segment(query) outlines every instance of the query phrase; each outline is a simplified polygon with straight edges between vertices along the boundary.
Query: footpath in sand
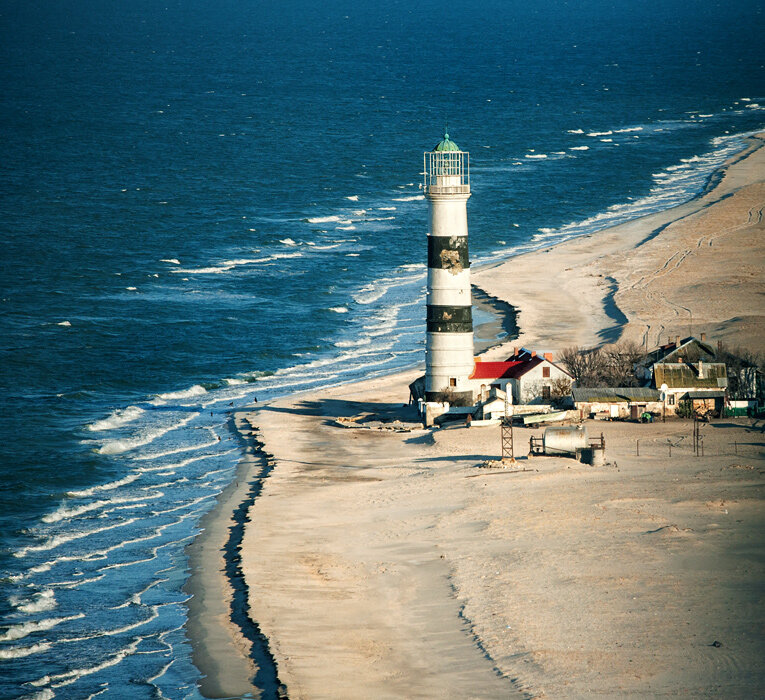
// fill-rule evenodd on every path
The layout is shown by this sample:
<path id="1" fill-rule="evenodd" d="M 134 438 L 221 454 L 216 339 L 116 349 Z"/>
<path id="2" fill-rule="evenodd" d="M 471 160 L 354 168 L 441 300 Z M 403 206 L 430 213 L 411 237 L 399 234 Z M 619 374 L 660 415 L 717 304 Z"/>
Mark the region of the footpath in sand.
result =
<path id="1" fill-rule="evenodd" d="M 477 466 L 500 453 L 499 428 L 421 430 L 404 405 L 414 372 L 276 401 L 240 417 L 263 443 L 273 468 L 250 509 L 241 547 L 241 565 L 249 596 L 249 614 L 268 641 L 280 681 L 291 698 L 715 697 L 755 697 L 765 688 L 763 497 L 765 455 L 762 423 L 725 420 L 704 427 L 705 456 L 697 458 L 690 449 L 691 424 L 587 424 L 592 437 L 604 430 L 609 464 L 595 469 L 561 457 L 521 460 L 521 470 L 489 470 Z M 652 346 L 660 339 L 693 331 L 758 350 L 763 347 L 763 223 L 765 151 L 754 138 L 750 150 L 726 166 L 716 187 L 687 205 L 479 271 L 473 279 L 489 294 L 519 309 L 520 345 L 556 351 L 572 344 L 591 346 L 623 336 Z M 411 421 L 412 432 L 340 427 L 334 419 L 366 412 Z M 209 687 L 226 692 L 225 664 L 209 663 Z M 516 430 L 517 454 L 525 455 L 530 430 Z M 203 655 L 220 652 L 211 634 Z M 489 357 L 503 357 L 510 348 L 490 349 Z M 203 618 L 196 638 L 205 636 Z M 213 624 L 227 624 L 224 613 Z"/>

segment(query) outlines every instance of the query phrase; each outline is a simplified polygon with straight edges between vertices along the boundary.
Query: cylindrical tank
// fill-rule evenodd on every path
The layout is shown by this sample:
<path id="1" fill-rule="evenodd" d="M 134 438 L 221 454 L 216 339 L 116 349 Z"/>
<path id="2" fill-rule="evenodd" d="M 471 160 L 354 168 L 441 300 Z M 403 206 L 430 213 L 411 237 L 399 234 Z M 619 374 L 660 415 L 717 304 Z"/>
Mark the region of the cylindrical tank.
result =
<path id="1" fill-rule="evenodd" d="M 588 448 L 588 443 L 586 430 L 584 426 L 565 426 L 561 427 L 549 427 L 545 429 L 543 437 L 544 455 L 576 455 L 577 449 L 582 450 Z"/>

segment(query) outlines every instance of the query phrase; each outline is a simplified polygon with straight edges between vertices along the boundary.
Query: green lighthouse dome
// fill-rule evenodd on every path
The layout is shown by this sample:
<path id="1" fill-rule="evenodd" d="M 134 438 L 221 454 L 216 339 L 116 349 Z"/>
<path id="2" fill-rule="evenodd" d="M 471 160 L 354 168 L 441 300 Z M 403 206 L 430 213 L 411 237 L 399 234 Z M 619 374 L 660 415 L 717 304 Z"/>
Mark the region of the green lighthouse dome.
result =
<path id="1" fill-rule="evenodd" d="M 458 145 L 449 138 L 449 134 L 445 132 L 443 139 L 437 145 L 434 150 L 434 152 L 454 151 L 460 151 Z"/>

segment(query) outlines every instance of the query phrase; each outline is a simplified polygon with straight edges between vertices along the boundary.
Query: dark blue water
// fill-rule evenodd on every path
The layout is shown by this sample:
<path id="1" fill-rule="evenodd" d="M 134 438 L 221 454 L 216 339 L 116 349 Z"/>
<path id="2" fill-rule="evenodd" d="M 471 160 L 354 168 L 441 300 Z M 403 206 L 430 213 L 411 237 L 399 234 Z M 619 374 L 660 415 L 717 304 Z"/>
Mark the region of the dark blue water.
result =
<path id="1" fill-rule="evenodd" d="M 52 0 L 34 3 L 0 1 L 0 224 L 2 232 L 0 279 L 0 475 L 0 697 L 194 697 L 197 676 L 184 632 L 185 546 L 195 534 L 195 524 L 233 474 L 240 450 L 225 426 L 231 408 L 297 390 L 382 373 L 423 361 L 426 206 L 419 191 L 422 152 L 436 145 L 447 119 L 452 138 L 471 154 L 470 236 L 473 260 L 488 261 L 685 201 L 700 190 L 714 168 L 744 145 L 741 135 L 765 127 L 764 19 L 761 4 L 671 1 L 550 3 L 362 2 L 137 2 Z"/>

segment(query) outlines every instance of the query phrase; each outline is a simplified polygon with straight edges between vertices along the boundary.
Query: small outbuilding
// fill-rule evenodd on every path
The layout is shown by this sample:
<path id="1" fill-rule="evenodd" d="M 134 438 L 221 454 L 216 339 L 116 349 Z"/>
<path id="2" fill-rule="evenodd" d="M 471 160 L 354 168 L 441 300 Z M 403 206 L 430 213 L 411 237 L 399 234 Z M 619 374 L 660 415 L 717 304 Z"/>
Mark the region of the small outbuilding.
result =
<path id="1" fill-rule="evenodd" d="M 663 403 L 660 391 L 647 387 L 620 387 L 614 388 L 598 387 L 594 388 L 582 387 L 574 387 L 572 392 L 575 408 L 580 412 L 580 418 L 596 418 L 612 420 L 625 419 L 639 420 L 644 412 L 662 416 L 663 408 Z"/>

